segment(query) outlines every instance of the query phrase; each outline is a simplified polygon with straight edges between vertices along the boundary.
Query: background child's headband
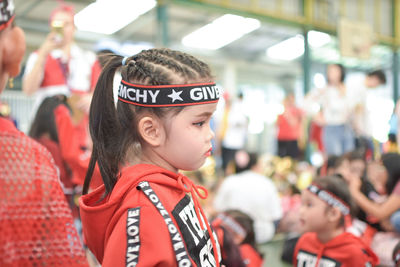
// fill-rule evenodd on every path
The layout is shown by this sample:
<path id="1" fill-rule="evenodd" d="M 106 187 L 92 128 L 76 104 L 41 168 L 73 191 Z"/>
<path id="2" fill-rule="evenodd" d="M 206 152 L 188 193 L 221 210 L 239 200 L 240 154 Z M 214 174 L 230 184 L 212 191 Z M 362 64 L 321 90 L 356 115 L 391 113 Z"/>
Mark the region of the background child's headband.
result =
<path id="1" fill-rule="evenodd" d="M 308 190 L 312 193 L 319 197 L 319 198 L 327 203 L 331 206 L 339 208 L 339 209 L 344 216 L 350 215 L 350 210 L 349 206 L 342 201 L 342 200 L 332 193 L 326 190 L 321 189 L 321 188 L 314 184 L 312 184 L 306 189 Z"/>
<path id="2" fill-rule="evenodd" d="M 218 214 L 218 215 L 213 223 L 214 224 L 218 226 L 221 225 L 223 226 L 232 232 L 239 236 L 243 239 L 246 237 L 246 231 L 235 219 L 228 215 L 223 213 Z"/>
<path id="3" fill-rule="evenodd" d="M 13 21 L 14 17 L 14 1 L 12 0 L 0 0 L 2 7 L 0 10 L 0 31 L 4 29 Z"/>
<path id="4" fill-rule="evenodd" d="M 144 85 L 132 84 L 122 80 L 119 86 L 118 97 L 119 100 L 130 104 L 148 107 L 166 107 L 181 106 L 214 103 L 218 102 L 221 93 L 215 83 L 182 84 L 180 85 Z"/>

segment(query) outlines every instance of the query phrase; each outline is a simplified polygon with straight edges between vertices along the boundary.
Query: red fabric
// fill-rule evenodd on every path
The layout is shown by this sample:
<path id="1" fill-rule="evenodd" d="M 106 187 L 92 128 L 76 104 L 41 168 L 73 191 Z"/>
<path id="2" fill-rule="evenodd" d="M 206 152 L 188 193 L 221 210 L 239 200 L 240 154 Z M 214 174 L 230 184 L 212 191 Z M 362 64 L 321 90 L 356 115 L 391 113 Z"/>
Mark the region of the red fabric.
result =
<path id="1" fill-rule="evenodd" d="M 315 233 L 310 232 L 302 235 L 296 245 L 293 260 L 295 266 L 300 266 L 304 267 L 313 266 L 319 266 L 315 264 L 318 261 L 321 266 L 338 266 L 343 267 L 366 266 L 375 266 L 379 264 L 379 260 L 372 250 L 359 239 L 352 234 L 346 232 L 334 238 L 326 243 L 321 243 Z M 322 261 L 327 261 L 330 263 L 324 263 L 327 265 L 322 265 Z M 372 265 L 367 265 L 369 263 Z"/>
<path id="2" fill-rule="evenodd" d="M 263 264 L 263 260 L 261 256 L 259 254 L 251 245 L 247 244 L 242 244 L 240 247 L 240 252 L 243 259 L 246 265 L 246 267 L 261 267 Z"/>
<path id="3" fill-rule="evenodd" d="M 63 159 L 66 161 L 72 172 L 72 182 L 77 185 L 83 185 L 85 176 L 87 171 L 90 159 L 90 152 L 81 149 L 87 146 L 87 137 L 88 139 L 86 128 L 88 124 L 87 117 L 78 125 L 73 124 L 69 111 L 66 106 L 61 105 L 54 110 L 55 115 L 55 119 L 57 127 L 59 142 Z M 94 189 L 103 184 L 98 166 L 96 164 L 90 188 Z"/>
<path id="4" fill-rule="evenodd" d="M 278 132 L 277 139 L 281 141 L 285 141 L 296 140 L 299 138 L 301 129 L 301 118 L 302 114 L 301 110 L 295 107 L 289 107 L 283 114 L 279 115 L 277 120 Z"/>
<path id="5" fill-rule="evenodd" d="M 186 238 L 181 229 L 187 229 L 183 224 L 179 224 L 173 214 L 173 210 L 178 208 L 183 198 L 187 198 L 187 192 L 191 188 L 195 191 L 195 186 L 188 178 L 153 165 L 140 164 L 122 169 L 121 175 L 112 192 L 104 199 L 105 192 L 104 185 L 87 195 L 82 196 L 79 201 L 84 235 L 87 245 L 92 251 L 103 267 L 114 267 L 125 266 L 129 254 L 127 241 L 129 232 L 128 209 L 140 207 L 140 215 L 138 225 L 138 242 L 140 246 L 138 250 L 138 262 L 136 266 L 178 266 L 167 225 L 159 211 L 147 197 L 142 190 L 136 189 L 140 181 L 148 181 L 163 206 L 170 216 L 174 225 L 183 238 L 183 244 L 188 254 L 196 252 L 197 247 L 187 247 L 195 244 Z M 199 205 L 195 193 L 191 193 L 195 209 L 190 213 L 192 217 L 184 222 L 190 224 L 196 220 L 195 228 L 189 229 L 203 233 L 211 231 L 206 218 L 202 216 L 207 227 L 199 225 L 200 221 L 199 215 L 195 210 L 203 211 Z M 217 249 L 220 256 L 219 247 L 214 238 L 213 234 L 206 242 L 211 250 Z M 197 266 L 191 257 L 192 266 Z M 204 257 L 212 255 L 213 254 L 205 254 Z M 198 241 L 202 239 L 194 238 Z"/>
<path id="6" fill-rule="evenodd" d="M 60 185 L 53 159 L 47 149 L 17 130 L 12 123 L 7 120 L 0 118 L 0 244 L 0 266 L 88 266 L 85 257 L 83 250 L 72 219 L 71 213 Z"/>
<path id="7" fill-rule="evenodd" d="M 68 189 L 73 189 L 73 184 L 71 180 L 71 177 L 67 170 L 67 166 L 65 166 L 65 163 L 62 157 L 60 148 L 58 144 L 49 138 L 43 136 L 37 140 L 38 142 L 48 149 L 49 153 L 50 152 L 59 171 L 60 179 L 64 187 Z"/>
<path id="8" fill-rule="evenodd" d="M 40 86 L 41 87 L 53 86 L 58 85 L 62 85 L 66 84 L 66 77 L 60 65 L 59 60 L 58 60 L 54 58 L 49 54 L 46 59 L 46 62 L 44 66 L 44 71 L 43 80 Z"/>
<path id="9" fill-rule="evenodd" d="M 64 71 L 61 65 L 59 60 L 54 58 L 49 54 L 46 59 L 46 62 L 44 66 L 44 71 L 43 80 L 40 87 L 44 87 L 60 85 L 66 85 L 66 78 L 68 75 L 68 70 Z M 101 72 L 101 65 L 97 59 L 93 64 L 91 68 L 90 87 L 90 91 L 93 91 Z M 75 90 L 72 87 L 71 90 Z"/>
<path id="10" fill-rule="evenodd" d="M 322 131 L 323 127 L 312 121 L 311 120 L 310 129 L 310 134 L 309 138 L 310 142 L 316 142 L 316 143 L 318 147 L 319 151 L 324 151 L 324 148 L 322 138 Z"/>
<path id="11" fill-rule="evenodd" d="M 97 60 L 96 60 L 92 67 L 91 75 L 90 90 L 91 91 L 93 92 L 95 88 L 97 81 L 100 75 L 102 69 L 99 61 Z"/>

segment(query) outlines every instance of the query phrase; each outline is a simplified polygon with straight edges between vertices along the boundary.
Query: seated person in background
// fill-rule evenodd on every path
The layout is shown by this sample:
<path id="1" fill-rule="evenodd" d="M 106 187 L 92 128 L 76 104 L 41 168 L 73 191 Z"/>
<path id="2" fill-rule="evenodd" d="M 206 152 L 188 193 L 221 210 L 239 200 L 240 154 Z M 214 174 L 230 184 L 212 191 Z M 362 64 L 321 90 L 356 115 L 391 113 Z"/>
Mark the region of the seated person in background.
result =
<path id="1" fill-rule="evenodd" d="M 221 262 L 222 266 L 231 267 L 244 267 L 246 266 L 240 252 L 239 245 L 236 241 L 237 237 L 236 236 L 238 232 L 240 237 L 245 235 L 244 229 L 236 222 L 232 218 L 228 216 L 224 213 L 219 213 L 215 219 L 214 218 L 211 224 L 217 236 L 220 247 L 222 258 Z"/>
<path id="2" fill-rule="evenodd" d="M 276 223 L 282 216 L 282 210 L 277 190 L 273 182 L 268 178 L 261 174 L 261 164 L 259 164 L 258 155 L 254 153 L 248 153 L 244 151 L 238 151 L 235 155 L 235 160 L 236 174 L 228 176 L 222 183 L 215 196 L 214 203 L 214 207 L 217 212 L 222 212 L 231 209 L 237 209 L 249 215 L 254 220 L 255 238 L 257 243 L 263 243 L 269 241 L 275 233 Z"/>
<path id="3" fill-rule="evenodd" d="M 382 179 L 382 181 L 386 180 L 385 185 L 385 190 L 388 198 L 382 203 L 376 203 L 367 198 L 361 191 L 362 180 L 358 177 L 353 177 L 350 181 L 350 191 L 354 199 L 360 208 L 369 216 L 374 217 L 376 221 L 381 222 L 386 230 L 400 232 L 400 159 L 400 155 L 396 153 L 388 153 L 383 155 L 381 159 L 382 163 L 385 168 L 384 174 L 386 174 L 386 179 Z M 385 223 L 390 218 L 390 224 Z"/>
<path id="4" fill-rule="evenodd" d="M 253 220 L 246 214 L 237 210 L 228 210 L 217 215 L 212 224 L 214 228 L 218 228 L 223 229 L 227 232 L 234 242 L 240 249 L 240 253 L 242 261 L 242 266 L 251 267 L 261 267 L 263 264 L 263 256 L 258 249 L 255 240 L 255 234 L 253 224 Z M 217 229 L 217 235 L 219 235 L 219 231 Z M 226 266 L 234 266 L 226 264 Z M 220 245 L 223 247 L 225 245 Z"/>
<path id="5" fill-rule="evenodd" d="M 302 229 L 304 233 L 299 240 L 296 245 L 293 261 L 293 265 L 305 267 L 312 266 L 339 266 L 343 267 L 364 266 L 373 266 L 377 265 L 379 261 L 377 257 L 367 245 L 351 233 L 345 232 L 345 228 L 351 223 L 351 198 L 350 193 L 346 184 L 341 178 L 334 176 L 329 176 L 316 179 L 307 189 L 302 191 L 302 204 L 300 210 L 300 220 Z"/>
<path id="6" fill-rule="evenodd" d="M 76 102 L 71 101 L 72 97 L 68 99 L 64 96 L 52 96 L 44 99 L 38 110 L 32 123 L 29 135 L 47 148 L 51 153 L 60 173 L 60 179 L 63 185 L 64 192 L 68 195 L 72 195 L 75 186 L 82 187 L 86 171 L 89 163 L 91 151 L 90 145 L 91 141 L 89 137 L 86 133 L 86 128 L 83 127 L 84 124 L 74 122 L 75 118 L 80 117 L 79 121 L 83 119 L 76 111 Z M 96 176 L 92 183 L 93 189 L 97 186 L 101 184 L 101 178 L 100 173 L 96 170 Z"/>
<path id="7" fill-rule="evenodd" d="M 52 156 L 59 171 L 60 180 L 63 186 L 64 193 L 67 195 L 71 195 L 73 191 L 73 184 L 71 180 L 71 173 L 69 168 L 65 161 L 63 160 L 59 143 L 59 139 L 56 125 L 55 120 L 54 111 L 59 105 L 66 104 L 66 98 L 63 96 L 59 97 L 49 97 L 45 99 L 39 107 L 30 128 L 29 132 L 29 136 L 36 140 L 48 149 Z"/>

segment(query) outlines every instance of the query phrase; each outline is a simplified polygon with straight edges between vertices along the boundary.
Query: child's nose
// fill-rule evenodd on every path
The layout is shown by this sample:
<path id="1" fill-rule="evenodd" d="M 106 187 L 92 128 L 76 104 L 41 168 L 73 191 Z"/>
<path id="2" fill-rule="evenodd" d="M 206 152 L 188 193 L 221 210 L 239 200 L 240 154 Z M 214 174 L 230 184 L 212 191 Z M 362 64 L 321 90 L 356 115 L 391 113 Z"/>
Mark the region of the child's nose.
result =
<path id="1" fill-rule="evenodd" d="M 213 130 L 211 128 L 210 131 L 210 139 L 213 139 L 215 136 L 215 134 Z"/>

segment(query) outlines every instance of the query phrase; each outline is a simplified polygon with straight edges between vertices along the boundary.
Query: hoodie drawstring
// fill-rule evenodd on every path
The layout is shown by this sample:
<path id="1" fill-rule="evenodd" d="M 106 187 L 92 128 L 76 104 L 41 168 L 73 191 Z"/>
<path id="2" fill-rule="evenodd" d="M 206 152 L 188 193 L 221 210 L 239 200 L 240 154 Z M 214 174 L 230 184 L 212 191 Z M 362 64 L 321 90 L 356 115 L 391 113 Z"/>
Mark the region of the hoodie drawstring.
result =
<path id="1" fill-rule="evenodd" d="M 199 185 L 195 185 L 190 179 L 180 173 L 177 179 L 177 182 L 184 192 L 191 193 L 194 204 L 196 214 L 199 219 L 202 230 L 205 230 L 202 218 L 204 219 L 206 226 L 208 232 L 213 246 L 214 257 L 217 265 L 217 267 L 220 267 L 219 260 L 219 254 L 217 250 L 216 242 L 212 231 L 202 208 L 198 201 L 197 196 L 198 196 L 202 199 L 206 199 L 208 195 L 208 190 L 204 187 Z M 199 209 L 202 216 L 198 213 Z"/>
<path id="2" fill-rule="evenodd" d="M 317 259 L 315 265 L 315 267 L 318 267 L 319 266 L 319 262 L 322 257 L 323 251 L 324 253 L 325 246 L 321 246 L 321 247 L 318 252 L 317 255 Z"/>

